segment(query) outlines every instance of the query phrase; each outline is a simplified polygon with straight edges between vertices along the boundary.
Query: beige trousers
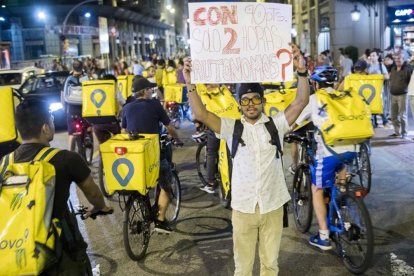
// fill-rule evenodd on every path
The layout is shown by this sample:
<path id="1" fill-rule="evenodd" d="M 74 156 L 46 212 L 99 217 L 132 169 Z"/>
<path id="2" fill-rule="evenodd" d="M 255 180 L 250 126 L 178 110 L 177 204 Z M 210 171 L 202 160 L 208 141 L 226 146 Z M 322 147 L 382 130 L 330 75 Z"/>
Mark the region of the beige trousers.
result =
<path id="1" fill-rule="evenodd" d="M 232 216 L 233 234 L 234 251 L 235 271 L 234 275 L 239 276 L 251 276 L 255 259 L 257 241 L 259 241 L 260 276 L 278 275 L 278 257 L 283 227 L 283 206 L 278 209 L 265 214 L 260 214 L 258 205 L 256 207 L 255 214 L 248 214 L 233 210 Z"/>

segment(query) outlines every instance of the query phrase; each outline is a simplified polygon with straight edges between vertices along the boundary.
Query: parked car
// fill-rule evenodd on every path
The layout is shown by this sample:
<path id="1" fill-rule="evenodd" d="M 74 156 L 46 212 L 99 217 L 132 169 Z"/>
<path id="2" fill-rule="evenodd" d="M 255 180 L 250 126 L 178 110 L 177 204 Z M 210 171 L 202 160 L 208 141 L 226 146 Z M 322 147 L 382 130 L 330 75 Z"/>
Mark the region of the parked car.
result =
<path id="1" fill-rule="evenodd" d="M 24 99 L 38 99 L 44 101 L 49 105 L 49 109 L 51 113 L 54 117 L 55 123 L 56 128 L 64 128 L 67 124 L 66 113 L 62 104 L 61 99 L 61 91 L 63 91 L 65 80 L 69 76 L 69 72 L 65 71 L 59 72 L 48 72 L 48 73 L 30 76 L 23 84 L 19 90 Z"/>
<path id="2" fill-rule="evenodd" d="M 19 89 L 26 79 L 27 79 L 31 76 L 36 74 L 36 70 L 38 70 L 37 68 L 33 67 L 27 67 L 22 69 L 16 70 L 0 70 L 0 86 L 10 86 L 16 89 Z"/>

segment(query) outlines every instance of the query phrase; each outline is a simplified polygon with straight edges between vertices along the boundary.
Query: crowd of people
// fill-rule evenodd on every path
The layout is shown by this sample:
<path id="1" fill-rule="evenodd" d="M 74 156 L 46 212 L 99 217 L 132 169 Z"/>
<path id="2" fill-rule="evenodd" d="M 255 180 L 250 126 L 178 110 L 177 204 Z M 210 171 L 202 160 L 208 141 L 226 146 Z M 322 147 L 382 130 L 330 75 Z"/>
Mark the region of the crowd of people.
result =
<path id="1" fill-rule="evenodd" d="M 197 92 L 197 87 L 191 82 L 192 59 L 166 60 L 153 55 L 150 61 L 135 60 L 130 64 L 123 60 L 116 60 L 108 78 L 115 80 L 117 76 L 134 75 L 131 98 L 117 101 L 122 106 L 121 124 L 117 121 L 105 126 L 100 126 L 98 130 L 114 134 L 125 132 L 159 134 L 160 124 L 164 125 L 170 135 L 181 142 L 161 102 L 164 87 L 172 82 L 184 84 L 188 92 L 188 96 L 195 118 L 210 129 L 209 140 L 214 141 L 207 150 L 211 153 L 218 151 L 217 136 L 225 141 L 233 149 L 234 130 L 237 123 L 242 125 L 238 150 L 233 156 L 232 191 L 232 214 L 235 275 L 248 275 L 252 273 L 257 240 L 259 244 L 260 269 L 262 274 L 278 275 L 278 258 L 283 226 L 283 206 L 290 198 L 285 180 L 281 156 L 277 156 L 279 147 L 269 141 L 268 121 L 272 122 L 276 128 L 283 148 L 283 136 L 302 120 L 310 119 L 317 125 L 318 120 L 313 97 L 309 104 L 310 90 L 324 89 L 330 93 L 341 88 L 341 82 L 350 74 L 383 74 L 385 82 L 383 94 L 384 113 L 382 117 L 382 126 L 387 127 L 390 118 L 394 129 L 393 137 L 407 138 L 407 104 L 409 99 L 414 112 L 414 80 L 412 67 L 401 51 L 386 55 L 383 60 L 381 51 L 374 49 L 368 51 L 354 63 L 345 49 L 340 49 L 338 70 L 331 67 L 333 63 L 328 50 L 321 53 L 313 64 L 308 55 L 303 57 L 297 46 L 292 44 L 294 65 L 298 81 L 296 98 L 284 111 L 270 117 L 264 116 L 264 89 L 259 83 L 240 84 L 237 93 L 242 118 L 238 123 L 235 119 L 221 118 L 206 109 Z M 332 249 L 326 219 L 326 206 L 322 190 L 333 184 L 336 174 L 339 182 L 346 178 L 342 158 L 349 159 L 356 155 L 352 147 L 337 147 L 339 156 L 333 155 L 322 146 L 317 149 L 316 165 L 312 173 L 312 183 L 313 203 L 319 226 L 319 232 L 310 238 L 309 243 L 324 250 Z M 58 200 L 54 205 L 54 210 L 61 210 L 57 217 L 61 217 L 69 210 L 62 204 L 68 200 L 70 182 L 75 182 L 93 206 L 92 211 L 112 212 L 112 208 L 106 205 L 99 190 L 91 176 L 87 164 L 74 152 L 62 150 L 50 161 L 56 168 L 56 178 L 58 182 Z M 17 161 L 30 161 L 42 149 L 49 146 L 54 134 L 53 118 L 43 106 L 35 102 L 25 102 L 16 109 L 16 125 L 23 138 L 22 145 L 15 151 Z M 86 58 L 72 62 L 71 76 L 67 79 L 62 97 L 71 96 L 65 91 L 72 86 L 81 86 L 82 79 L 99 78 L 106 73 L 99 59 Z M 155 222 L 155 230 L 169 234 L 172 230 L 165 218 L 165 212 L 170 200 L 165 190 L 169 188 L 171 166 L 165 161 L 165 153 L 161 152 L 160 163 L 160 181 L 161 190 L 158 213 Z M 69 148 L 73 150 L 73 118 L 83 116 L 80 105 L 67 101 Z M 214 177 L 210 163 L 209 185 L 202 189 L 214 194 Z M 59 60 L 54 60 L 52 68 L 57 71 L 66 69 Z M 59 265 L 55 269 L 71 269 L 67 262 Z M 380 127 L 374 114 L 373 125 Z M 152 96 L 158 87 L 158 99 Z M 102 143 L 109 139 L 110 135 L 98 141 Z M 316 138 L 318 144 L 322 145 L 321 138 Z"/>
<path id="2" fill-rule="evenodd" d="M 384 112 L 381 114 L 373 114 L 372 119 L 374 128 L 381 127 L 395 130 L 389 137 L 407 139 L 408 133 L 407 129 L 408 123 L 408 106 L 410 106 L 412 115 L 414 112 L 414 77 L 412 77 L 414 65 L 414 54 L 407 48 L 397 46 L 393 48 L 390 47 L 383 51 L 377 48 L 370 49 L 366 49 L 363 55 L 354 60 L 352 59 L 351 54 L 346 48 L 339 48 L 339 56 L 336 62 L 333 62 L 330 51 L 326 50 L 319 54 L 316 62 L 309 61 L 310 64 L 315 64 L 315 66 L 331 66 L 337 68 L 339 75 L 339 81 L 336 88 L 340 90 L 343 89 L 342 83 L 345 77 L 353 73 L 362 74 L 381 74 L 384 78 L 382 98 Z M 377 117 L 381 118 L 382 124 L 379 124 Z M 313 67 L 308 67 L 311 73 Z"/>

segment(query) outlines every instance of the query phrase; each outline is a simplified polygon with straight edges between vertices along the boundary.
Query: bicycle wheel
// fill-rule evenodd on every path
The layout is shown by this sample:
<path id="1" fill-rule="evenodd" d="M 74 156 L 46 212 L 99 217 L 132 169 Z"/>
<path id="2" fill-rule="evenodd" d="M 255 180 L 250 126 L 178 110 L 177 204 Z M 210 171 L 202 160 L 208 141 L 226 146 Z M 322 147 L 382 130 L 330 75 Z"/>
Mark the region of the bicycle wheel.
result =
<path id="1" fill-rule="evenodd" d="M 124 245 L 127 253 L 129 257 L 133 260 L 137 261 L 143 258 L 147 250 L 150 238 L 150 225 L 149 212 L 148 208 L 143 199 L 140 195 L 130 195 L 125 208 L 123 226 L 123 233 Z"/>
<path id="2" fill-rule="evenodd" d="M 98 174 L 99 186 L 102 193 L 105 197 L 110 197 L 110 196 L 107 189 L 105 179 L 105 174 L 103 169 L 103 165 L 102 156 L 100 156 L 99 164 L 98 169 Z"/>
<path id="3" fill-rule="evenodd" d="M 371 166 L 368 148 L 366 144 L 361 144 L 360 150 L 358 154 L 358 172 L 360 183 L 361 186 L 365 189 L 367 193 L 369 193 L 371 188 L 371 179 L 372 175 L 371 170 Z"/>
<path id="4" fill-rule="evenodd" d="M 373 231 L 370 217 L 365 205 L 361 199 L 357 198 L 351 193 L 347 193 L 339 196 L 337 200 L 338 208 L 340 216 L 344 224 L 335 226 L 344 230 L 342 232 L 338 232 L 334 235 L 338 253 L 343 260 L 345 266 L 351 273 L 360 274 L 366 271 L 370 267 L 373 255 Z M 339 224 L 341 220 L 336 218 L 336 223 Z"/>
<path id="5" fill-rule="evenodd" d="M 309 168 L 303 166 L 299 166 L 296 171 L 293 180 L 292 202 L 293 204 L 293 214 L 296 227 L 300 232 L 304 233 L 308 231 L 310 227 L 312 219 L 312 213 L 313 209 L 312 204 L 312 199 L 311 180 Z"/>
<path id="6" fill-rule="evenodd" d="M 181 202 L 181 188 L 180 181 L 178 175 L 175 171 L 172 171 L 172 175 L 171 188 L 169 192 L 169 197 L 170 201 L 168 207 L 166 211 L 166 220 L 170 222 L 175 222 L 177 219 L 179 214 Z"/>
<path id="7" fill-rule="evenodd" d="M 94 142 L 93 135 L 91 132 L 87 132 L 84 137 L 83 144 L 84 144 L 85 158 L 85 159 L 89 166 L 90 165 L 92 164 L 94 149 Z"/>
<path id="8" fill-rule="evenodd" d="M 196 153 L 196 158 L 197 172 L 200 179 L 203 185 L 207 185 L 208 184 L 207 177 L 207 146 L 206 142 L 199 144 Z"/>

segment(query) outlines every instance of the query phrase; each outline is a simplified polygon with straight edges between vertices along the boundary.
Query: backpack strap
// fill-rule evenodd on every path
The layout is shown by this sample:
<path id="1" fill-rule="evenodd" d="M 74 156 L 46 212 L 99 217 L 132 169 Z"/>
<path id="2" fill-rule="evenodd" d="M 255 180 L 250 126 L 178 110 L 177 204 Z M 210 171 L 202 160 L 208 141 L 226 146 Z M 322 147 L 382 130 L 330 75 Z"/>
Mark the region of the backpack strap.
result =
<path id="1" fill-rule="evenodd" d="M 59 150 L 54 148 L 48 147 L 44 147 L 44 148 L 40 150 L 38 154 L 37 154 L 33 160 L 34 161 L 50 161 L 59 151 Z"/>
<path id="2" fill-rule="evenodd" d="M 11 155 L 14 153 L 12 153 L 3 157 L 0 164 L 0 192 L 1 190 L 2 183 L 3 179 L 3 176 L 5 173 L 10 163 L 10 156 L 11 156 L 11 159 L 13 159 L 13 155 L 12 157 Z"/>
<path id="3" fill-rule="evenodd" d="M 275 124 L 273 119 L 271 118 L 273 117 L 268 117 L 269 119 L 269 121 L 265 123 L 265 126 L 268 132 L 270 133 L 271 139 L 269 142 L 273 145 L 276 146 L 276 158 L 282 158 L 283 154 L 281 147 L 278 131 Z"/>
<path id="4" fill-rule="evenodd" d="M 245 143 L 242 138 L 242 135 L 244 127 L 240 120 L 236 120 L 235 123 L 233 133 L 232 145 L 231 150 L 231 156 L 233 160 L 235 156 L 239 145 L 240 144 L 242 144 L 242 146 L 245 146 Z"/>

